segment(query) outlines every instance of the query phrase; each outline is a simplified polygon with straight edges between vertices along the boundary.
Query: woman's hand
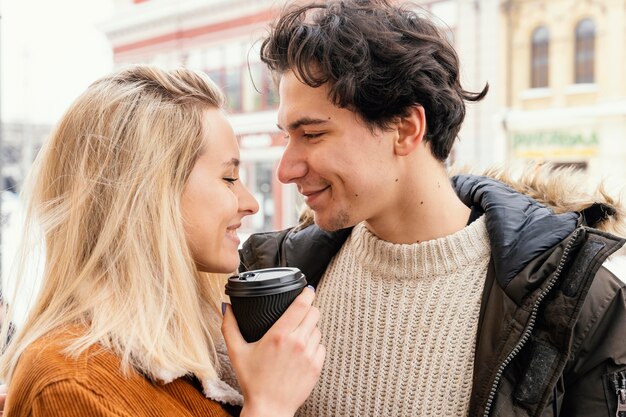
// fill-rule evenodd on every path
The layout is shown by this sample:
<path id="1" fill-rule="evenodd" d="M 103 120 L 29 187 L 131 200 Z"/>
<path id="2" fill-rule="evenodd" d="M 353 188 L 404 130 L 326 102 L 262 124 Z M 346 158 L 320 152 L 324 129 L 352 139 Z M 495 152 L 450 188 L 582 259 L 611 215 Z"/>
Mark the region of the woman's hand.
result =
<path id="1" fill-rule="evenodd" d="M 309 395 L 319 377 L 325 356 L 325 347 L 320 344 L 321 334 L 316 326 L 319 319 L 319 310 L 313 306 L 314 291 L 306 287 L 280 318 L 260 340 L 254 343 L 247 343 L 242 337 L 229 304 L 225 313 L 222 330 L 232 365 L 241 387 L 244 398 L 244 405 L 241 417 L 260 417 L 270 416 L 275 417 L 292 416 Z"/>

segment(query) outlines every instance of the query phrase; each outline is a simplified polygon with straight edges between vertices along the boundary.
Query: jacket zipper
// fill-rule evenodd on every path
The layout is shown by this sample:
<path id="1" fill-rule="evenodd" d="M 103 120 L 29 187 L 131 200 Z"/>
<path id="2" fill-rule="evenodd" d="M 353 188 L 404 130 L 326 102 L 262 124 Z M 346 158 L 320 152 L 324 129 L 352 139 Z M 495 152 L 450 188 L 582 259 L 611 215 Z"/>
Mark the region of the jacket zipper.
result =
<path id="1" fill-rule="evenodd" d="M 560 277 L 572 247 L 577 238 L 580 233 L 581 229 L 577 229 L 566 246 L 558 266 L 552 278 L 546 287 L 539 296 L 532 309 L 528 323 L 520 339 L 514 348 L 507 356 L 498 369 L 487 400 L 485 411 L 483 416 L 488 417 L 490 413 L 494 398 L 505 368 L 518 354 L 528 341 L 533 330 L 537 316 L 539 307 L 543 300 L 552 289 Z"/>
<path id="2" fill-rule="evenodd" d="M 626 416 L 626 371 L 622 371 L 616 373 L 612 375 L 617 398 L 616 417 Z"/>

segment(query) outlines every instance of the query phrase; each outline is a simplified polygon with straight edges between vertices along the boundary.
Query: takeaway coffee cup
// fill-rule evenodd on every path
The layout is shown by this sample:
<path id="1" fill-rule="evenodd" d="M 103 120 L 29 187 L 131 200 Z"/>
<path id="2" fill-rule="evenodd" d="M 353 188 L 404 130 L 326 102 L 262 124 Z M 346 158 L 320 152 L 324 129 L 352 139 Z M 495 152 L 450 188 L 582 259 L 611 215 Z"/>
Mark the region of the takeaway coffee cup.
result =
<path id="1" fill-rule="evenodd" d="M 229 295 L 233 311 L 243 337 L 248 342 L 255 342 L 261 338 L 284 312 L 307 284 L 304 274 L 298 268 L 278 267 L 244 272 L 229 278 L 226 287 L 225 293 Z"/>

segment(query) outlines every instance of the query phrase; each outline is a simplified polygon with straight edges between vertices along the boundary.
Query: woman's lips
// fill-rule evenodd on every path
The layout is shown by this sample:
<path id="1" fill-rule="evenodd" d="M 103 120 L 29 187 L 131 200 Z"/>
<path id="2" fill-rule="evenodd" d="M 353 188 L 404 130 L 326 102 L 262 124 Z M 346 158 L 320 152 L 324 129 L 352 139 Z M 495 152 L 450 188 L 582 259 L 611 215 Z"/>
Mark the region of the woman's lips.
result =
<path id="1" fill-rule="evenodd" d="M 228 227 L 226 231 L 226 236 L 232 240 L 239 246 L 240 240 L 237 234 L 237 230 L 241 225 L 239 222 L 238 224 L 231 226 Z"/>

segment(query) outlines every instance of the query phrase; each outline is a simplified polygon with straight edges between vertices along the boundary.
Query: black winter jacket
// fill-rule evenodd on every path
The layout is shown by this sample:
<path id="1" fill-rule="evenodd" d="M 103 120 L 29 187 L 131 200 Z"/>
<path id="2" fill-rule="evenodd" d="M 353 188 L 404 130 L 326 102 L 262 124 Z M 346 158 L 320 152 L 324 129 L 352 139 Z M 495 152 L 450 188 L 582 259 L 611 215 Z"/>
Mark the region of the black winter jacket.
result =
<path id="1" fill-rule="evenodd" d="M 470 416 L 615 416 L 621 400 L 626 411 L 626 284 L 602 265 L 606 259 L 624 244 L 622 239 L 590 227 L 616 212 L 611 206 L 593 203 L 581 211 L 555 214 L 553 210 L 491 178 L 472 176 L 457 176 L 451 180 L 459 196 L 465 204 L 484 213 L 491 245 L 491 260 L 482 297 L 476 346 Z M 283 231 L 253 235 L 241 250 L 241 270 L 248 270 L 276 266 L 291 266 L 300 268 L 314 285 L 318 283 L 329 263 L 350 233 L 349 229 L 329 233 L 311 225 Z"/>

